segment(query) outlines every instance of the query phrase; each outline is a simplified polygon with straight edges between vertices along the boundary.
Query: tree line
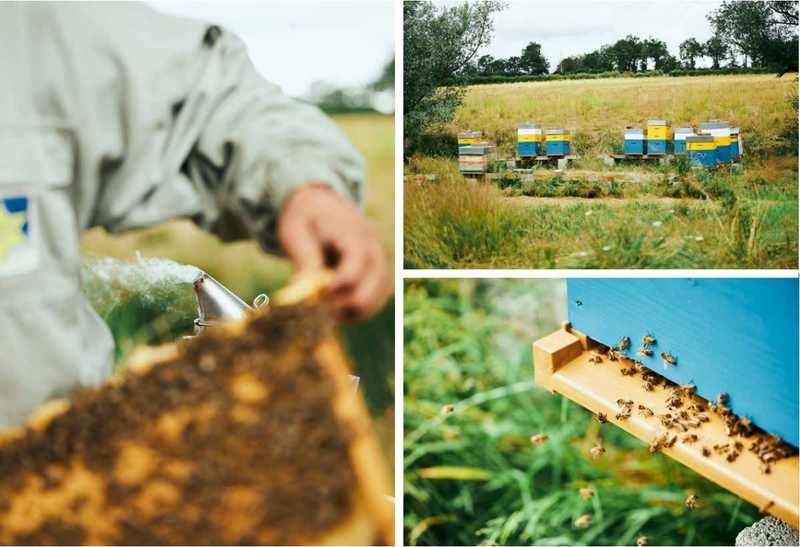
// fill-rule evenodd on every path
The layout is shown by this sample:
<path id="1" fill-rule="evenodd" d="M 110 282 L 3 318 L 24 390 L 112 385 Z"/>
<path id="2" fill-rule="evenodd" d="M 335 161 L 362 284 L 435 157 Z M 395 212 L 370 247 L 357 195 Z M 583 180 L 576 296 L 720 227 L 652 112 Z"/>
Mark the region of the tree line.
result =
<path id="1" fill-rule="evenodd" d="M 655 70 L 667 73 L 678 70 L 696 70 L 698 61 L 705 58 L 711 60 L 711 69 L 730 68 L 763 68 L 781 71 L 794 67 L 797 63 L 798 46 L 797 37 L 798 4 L 795 0 L 769 2 L 727 2 L 707 16 L 715 35 L 702 43 L 694 38 L 688 38 L 679 45 L 678 56 L 672 55 L 664 41 L 651 37 L 644 39 L 634 35 L 630 35 L 585 54 L 565 57 L 553 69 L 553 74 L 595 74 L 611 72 L 643 72 Z M 522 51 L 520 55 L 497 59 L 490 55 L 483 55 L 466 63 L 457 74 L 466 77 L 503 75 L 512 76 L 549 74 L 551 66 L 542 53 L 540 44 L 531 41 Z"/>

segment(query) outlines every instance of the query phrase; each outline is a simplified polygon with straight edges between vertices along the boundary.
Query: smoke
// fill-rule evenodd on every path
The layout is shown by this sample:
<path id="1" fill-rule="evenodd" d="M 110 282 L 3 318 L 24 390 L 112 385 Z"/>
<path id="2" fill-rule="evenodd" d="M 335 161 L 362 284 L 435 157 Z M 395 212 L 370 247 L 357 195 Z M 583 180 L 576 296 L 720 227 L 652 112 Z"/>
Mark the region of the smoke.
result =
<path id="1" fill-rule="evenodd" d="M 84 258 L 83 263 L 86 296 L 93 307 L 102 317 L 106 317 L 119 306 L 136 299 L 140 305 L 162 313 L 185 309 L 188 297 L 191 306 L 193 299 L 193 293 L 187 284 L 191 284 L 200 270 L 193 266 L 181 264 L 168 259 L 142 257 L 139 251 L 136 251 L 136 261 L 119 260 L 110 257 Z"/>

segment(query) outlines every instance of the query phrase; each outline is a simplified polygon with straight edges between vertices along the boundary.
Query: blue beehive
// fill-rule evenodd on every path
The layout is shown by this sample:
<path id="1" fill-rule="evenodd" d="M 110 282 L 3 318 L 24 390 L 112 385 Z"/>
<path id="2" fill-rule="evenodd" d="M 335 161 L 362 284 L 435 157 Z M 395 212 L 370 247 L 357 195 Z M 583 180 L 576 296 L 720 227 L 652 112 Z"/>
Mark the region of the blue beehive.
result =
<path id="1" fill-rule="evenodd" d="M 545 144 L 546 150 L 546 155 L 551 156 L 570 155 L 571 151 L 571 136 L 569 130 L 561 129 L 551 129 L 546 131 L 546 140 Z"/>
<path id="2" fill-rule="evenodd" d="M 691 162 L 695 162 L 705 167 L 715 167 L 717 164 L 715 138 L 710 135 L 695 135 L 686 137 L 687 154 Z"/>
<path id="3" fill-rule="evenodd" d="M 542 142 L 542 132 L 540 124 L 517 124 L 518 136 L 518 156 L 538 156 L 541 154 Z"/>
<path id="4" fill-rule="evenodd" d="M 672 145 L 671 124 L 668 120 L 649 120 L 647 123 L 647 153 L 659 155 L 668 154 L 671 150 Z"/>
<path id="5" fill-rule="evenodd" d="M 629 155 L 644 155 L 646 152 L 646 141 L 644 129 L 628 127 L 625 130 L 624 154 Z"/>
<path id="6" fill-rule="evenodd" d="M 674 133 L 674 154 L 686 154 L 686 137 L 696 135 L 694 128 L 687 128 L 675 128 Z"/>
<path id="7" fill-rule="evenodd" d="M 711 120 L 710 122 L 701 124 L 701 132 L 709 134 L 715 137 L 717 163 L 731 163 L 731 127 L 729 122 L 723 122 L 719 120 Z"/>

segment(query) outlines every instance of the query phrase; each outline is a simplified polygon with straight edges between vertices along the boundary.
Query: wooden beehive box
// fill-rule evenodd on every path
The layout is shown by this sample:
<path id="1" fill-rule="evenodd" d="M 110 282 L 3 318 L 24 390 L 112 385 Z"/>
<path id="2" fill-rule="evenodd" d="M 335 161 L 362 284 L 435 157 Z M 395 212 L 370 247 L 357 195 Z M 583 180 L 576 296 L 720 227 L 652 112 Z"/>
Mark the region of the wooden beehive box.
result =
<path id="1" fill-rule="evenodd" d="M 355 395 L 348 364 L 324 310 L 314 305 L 271 306 L 265 314 L 216 332 L 209 331 L 188 343 L 176 357 L 135 369 L 98 388 L 83 391 L 49 415 L 33 419 L 28 428 L 6 431 L 0 444 L 0 544 L 157 544 L 372 545 L 393 543 L 394 506 L 384 497 L 392 493 L 386 466 L 361 398 Z"/>
<path id="2" fill-rule="evenodd" d="M 662 451 L 743 498 L 797 527 L 798 523 L 798 370 L 796 356 L 798 341 L 798 284 L 796 279 L 570 279 L 567 284 L 569 321 L 563 329 L 533 344 L 536 381 L 550 391 L 560 393 L 596 413 L 606 413 L 610 422 L 651 444 L 663 435 L 697 435 L 696 443 L 678 443 Z M 769 463 L 768 473 L 762 466 L 764 462 L 750 447 L 760 439 L 772 444 L 771 434 L 778 435 L 794 447 L 793 455 Z M 763 431 L 728 430 L 724 416 L 713 409 L 721 393 L 728 394 L 725 403 L 737 416 L 748 419 Z M 678 386 L 696 385 L 696 394 L 683 399 L 686 404 L 675 410 L 669 409 L 664 395 Z M 685 431 L 658 421 L 657 416 L 689 409 L 689 416 L 681 422 L 690 427 Z M 644 390 L 643 371 L 657 372 L 670 383 Z M 621 345 L 622 338 L 628 337 L 631 345 L 613 362 L 601 348 Z M 700 405 L 708 421 L 693 427 L 690 401 Z M 628 417 L 619 417 L 619 399 L 632 401 L 633 414 Z M 652 338 L 650 357 L 639 352 L 644 335 Z M 634 411 L 641 404 L 656 413 L 652 418 Z M 737 442 L 742 445 L 733 459 L 731 447 Z M 669 355 L 676 364 L 670 364 L 661 354 Z M 637 371 L 636 361 L 646 368 Z M 631 374 L 620 374 L 626 368 Z"/>

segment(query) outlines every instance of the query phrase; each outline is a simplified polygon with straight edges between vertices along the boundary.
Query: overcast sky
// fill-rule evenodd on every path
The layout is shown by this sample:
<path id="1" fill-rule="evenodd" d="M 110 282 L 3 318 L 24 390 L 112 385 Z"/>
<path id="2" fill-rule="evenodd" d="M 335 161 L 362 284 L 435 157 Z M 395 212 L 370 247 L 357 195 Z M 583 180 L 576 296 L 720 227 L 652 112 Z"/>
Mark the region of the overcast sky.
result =
<path id="1" fill-rule="evenodd" d="M 693 37 L 702 42 L 711 37 L 711 30 L 705 15 L 718 7 L 722 2 L 701 0 L 678 2 L 673 1 L 601 2 L 553 0 L 549 1 L 511 1 L 508 8 L 494 16 L 495 34 L 492 43 L 477 54 L 489 54 L 497 58 L 505 58 L 520 55 L 522 49 L 531 41 L 540 43 L 553 71 L 561 58 L 590 52 L 605 44 L 612 44 L 630 33 L 643 39 L 650 36 L 665 41 L 671 53 L 677 57 L 679 44 L 687 38 Z M 710 65 L 710 61 L 701 61 L 698 66 Z"/>
<path id="2" fill-rule="evenodd" d="M 313 81 L 323 80 L 339 87 L 358 86 L 370 83 L 379 77 L 384 66 L 394 55 L 394 6 L 392 1 L 339 1 L 333 2 L 311 1 L 252 2 L 230 1 L 191 2 L 187 1 L 149 1 L 148 5 L 162 12 L 216 23 L 232 31 L 245 41 L 255 66 L 268 80 L 280 85 L 287 94 L 294 96 L 306 96 Z"/>

